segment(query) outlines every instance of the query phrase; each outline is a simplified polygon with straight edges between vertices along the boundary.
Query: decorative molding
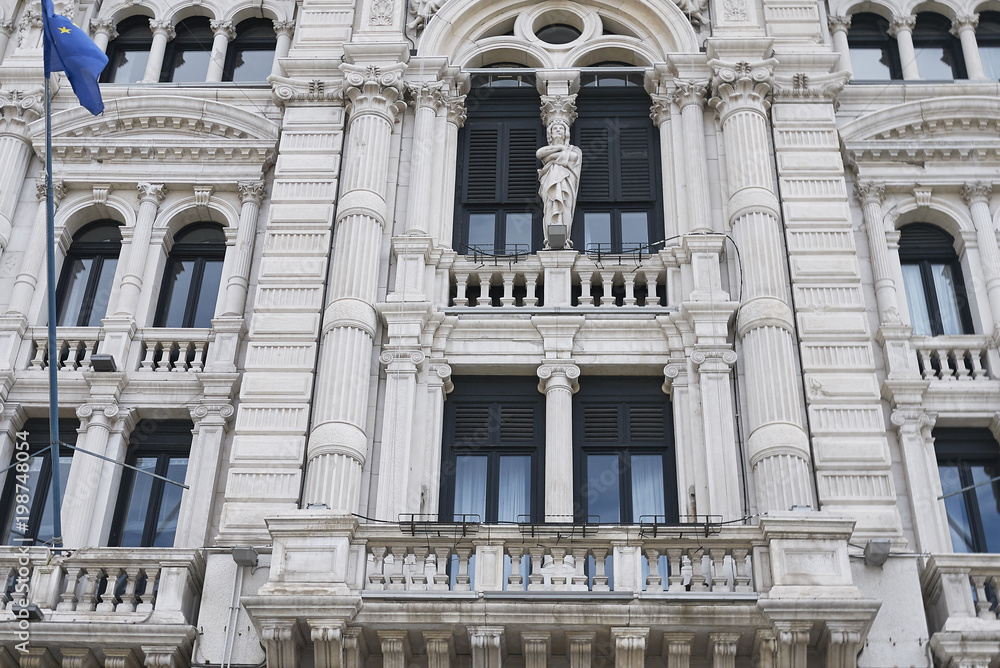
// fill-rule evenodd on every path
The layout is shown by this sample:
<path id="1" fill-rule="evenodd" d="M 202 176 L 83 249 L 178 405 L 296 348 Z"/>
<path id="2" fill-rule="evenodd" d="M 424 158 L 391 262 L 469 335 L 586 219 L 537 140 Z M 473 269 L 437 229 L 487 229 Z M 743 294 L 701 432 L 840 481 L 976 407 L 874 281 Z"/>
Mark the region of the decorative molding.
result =
<path id="1" fill-rule="evenodd" d="M 402 99 L 402 87 L 401 78 L 407 67 L 403 62 L 387 67 L 372 65 L 341 64 L 340 68 L 345 74 L 344 96 L 349 116 L 354 117 L 367 113 L 373 113 L 381 116 L 391 123 L 395 123 L 401 116 L 406 106 Z"/>
<path id="2" fill-rule="evenodd" d="M 37 10 L 33 8 L 29 8 L 24 13 L 18 23 L 18 48 L 24 47 L 24 43 L 31 30 L 36 29 L 41 29 L 43 24 L 41 13 Z"/>
<path id="3" fill-rule="evenodd" d="M 916 19 L 916 15 L 912 14 L 911 15 L 894 17 L 893 18 L 890 25 L 889 32 L 891 36 L 896 37 L 899 31 L 912 32 L 915 26 Z"/>
<path id="4" fill-rule="evenodd" d="M 167 192 L 167 187 L 163 184 L 154 184 L 146 182 L 137 183 L 138 199 L 140 203 L 144 203 L 149 202 L 154 204 L 158 207 L 165 197 Z"/>
<path id="5" fill-rule="evenodd" d="M 745 61 L 729 63 L 713 59 L 708 64 L 715 72 L 712 81 L 713 96 L 709 102 L 719 113 L 723 119 L 736 110 L 753 110 L 765 115 L 770 106 L 769 95 L 772 84 L 772 69 L 777 62 L 774 58 L 752 63 Z"/>
<path id="6" fill-rule="evenodd" d="M 114 20 L 110 18 L 101 18 L 99 19 L 91 19 L 90 24 L 91 33 L 95 35 L 100 34 L 106 34 L 109 40 L 117 39 L 118 33 L 116 29 L 116 24 Z"/>
<path id="7" fill-rule="evenodd" d="M 747 9 L 747 4 L 746 0 L 723 0 L 723 6 L 724 20 L 727 22 L 745 22 L 749 20 Z"/>
<path id="8" fill-rule="evenodd" d="M 568 129 L 577 118 L 576 106 L 575 102 L 577 97 L 576 93 L 568 95 L 541 95 L 541 112 L 543 123 L 548 127 L 557 122 L 564 122 Z"/>
<path id="9" fill-rule="evenodd" d="M 992 191 L 992 184 L 986 182 L 979 181 L 975 182 L 969 182 L 962 185 L 960 193 L 967 206 L 971 206 L 973 203 L 982 202 L 989 204 Z"/>
<path id="10" fill-rule="evenodd" d="M 243 182 L 238 182 L 237 186 L 240 196 L 241 203 L 254 202 L 259 205 L 266 196 L 266 189 L 264 181 L 247 181 Z"/>
<path id="11" fill-rule="evenodd" d="M 175 28 L 171 21 L 165 20 L 150 19 L 149 21 L 154 37 L 158 34 L 162 34 L 166 35 L 168 41 L 173 40 L 176 36 Z"/>
<path id="12" fill-rule="evenodd" d="M 855 186 L 855 193 L 862 205 L 875 204 L 881 206 L 884 200 L 885 185 L 874 181 L 867 181 L 863 182 L 858 182 Z"/>
<path id="13" fill-rule="evenodd" d="M 368 24 L 371 26 L 391 26 L 393 22 L 394 6 L 394 0 L 373 0 L 370 11 Z"/>
<path id="14" fill-rule="evenodd" d="M 214 35 L 224 34 L 230 42 L 236 37 L 236 32 L 232 22 L 227 20 L 210 20 L 210 26 Z"/>

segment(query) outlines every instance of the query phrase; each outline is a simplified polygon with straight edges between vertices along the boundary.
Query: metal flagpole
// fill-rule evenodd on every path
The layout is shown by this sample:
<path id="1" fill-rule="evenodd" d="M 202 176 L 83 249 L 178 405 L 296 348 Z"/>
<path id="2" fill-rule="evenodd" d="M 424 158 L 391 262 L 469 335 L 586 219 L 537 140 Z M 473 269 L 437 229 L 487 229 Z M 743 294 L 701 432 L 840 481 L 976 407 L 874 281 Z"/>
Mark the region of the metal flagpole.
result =
<path id="1" fill-rule="evenodd" d="M 60 548 L 62 543 L 61 510 L 61 495 L 59 449 L 58 396 L 57 378 L 60 355 L 56 347 L 56 297 L 55 272 L 54 204 L 52 176 L 52 145 L 50 76 L 46 75 L 44 84 L 45 104 L 46 156 L 46 202 L 48 309 L 48 339 L 49 407 L 51 491 L 53 504 L 53 530 L 52 543 L 55 548 Z M 46 49 L 45 57 L 47 61 L 48 54 Z"/>

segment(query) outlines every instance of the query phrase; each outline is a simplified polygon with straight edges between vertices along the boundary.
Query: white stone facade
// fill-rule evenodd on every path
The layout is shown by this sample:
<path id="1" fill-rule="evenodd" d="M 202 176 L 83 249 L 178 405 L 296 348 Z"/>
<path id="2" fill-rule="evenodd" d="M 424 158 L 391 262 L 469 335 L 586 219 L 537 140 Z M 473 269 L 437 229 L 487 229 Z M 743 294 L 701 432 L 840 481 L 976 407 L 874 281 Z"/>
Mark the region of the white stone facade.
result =
<path id="1" fill-rule="evenodd" d="M 60 416 L 78 425 L 76 446 L 124 464 L 142 447 L 140 425 L 184 421 L 193 427 L 171 545 L 122 548 L 122 467 L 75 452 L 62 511 L 65 550 L 0 548 L 7 588 L 0 610 L 0 665 L 32 668 L 239 666 L 553 668 L 925 666 L 995 668 L 1000 664 L 1000 554 L 960 550 L 939 474 L 942 433 L 967 428 L 992 433 L 992 461 L 1000 462 L 1000 206 L 991 189 L 1000 182 L 1000 92 L 975 26 L 994 6 L 974 0 L 933 4 L 792 0 L 325 0 L 167 3 L 153 0 L 55 2 L 105 50 L 149 18 L 148 55 L 135 83 L 102 83 L 106 112 L 96 118 L 77 105 L 65 77 L 54 77 L 53 131 L 58 268 L 91 222 L 110 221 L 120 229 L 122 247 L 107 284 L 91 301 L 91 324 L 58 327 Z M 463 145 L 484 99 L 476 77 L 526 73 L 550 113 L 572 121 L 582 109 L 581 80 L 609 65 L 643 82 L 657 142 L 647 148 L 659 163 L 650 252 L 601 256 L 580 247 L 493 258 L 460 246 Z M 40 8 L 37 0 L 0 0 L 0 468 L 16 462 L 26 420 L 47 417 L 44 193 L 37 185 L 44 154 Z M 580 396 L 611 378 L 663 384 L 658 400 L 669 409 L 666 517 L 584 524 Z M 524 379 L 543 413 L 532 473 L 538 481 L 530 522 L 452 521 L 456 476 L 448 409 L 473 379 Z M 950 235 L 964 284 L 963 333 L 923 334 L 908 300 L 905 226 L 931 224 Z M 186 228 L 212 223 L 226 238 L 205 327 L 163 327 L 164 284 Z M 890 24 L 899 64 L 899 81 L 862 81 L 850 17 L 874 13 Z M 967 77 L 941 83 L 921 76 L 919 20 L 927 11 L 951 20 Z M 160 83 L 180 25 L 193 18 L 211 25 L 204 81 Z M 233 83 L 231 50 L 252 20 L 274 26 L 273 59 L 266 80 Z M 43 617 L 18 627 L 18 576 Z M 569 25 L 579 36 L 555 45 L 536 34 L 547 25 Z M 882 567 L 862 559 L 869 541 L 891 549 Z M 117 372 L 94 371 L 94 354 L 113 355 Z"/>

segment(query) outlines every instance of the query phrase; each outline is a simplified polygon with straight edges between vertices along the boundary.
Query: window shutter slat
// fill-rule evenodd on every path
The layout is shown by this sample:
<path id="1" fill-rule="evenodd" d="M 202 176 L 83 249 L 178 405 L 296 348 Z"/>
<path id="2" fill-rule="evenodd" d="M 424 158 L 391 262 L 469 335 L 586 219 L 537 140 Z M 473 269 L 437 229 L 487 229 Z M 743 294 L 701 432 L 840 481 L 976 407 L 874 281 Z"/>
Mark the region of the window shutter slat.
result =
<path id="1" fill-rule="evenodd" d="M 535 433 L 534 406 L 500 405 L 500 438 L 503 443 L 521 442 L 527 443 L 535 441 Z"/>
<path id="2" fill-rule="evenodd" d="M 586 441 L 601 442 L 616 442 L 619 438 L 618 411 L 617 405 L 584 405 L 584 437 Z"/>
<path id="3" fill-rule="evenodd" d="M 490 415 L 489 404 L 459 403 L 455 405 L 455 424 L 454 437 L 456 443 L 471 443 L 475 442 L 486 443 L 489 439 L 489 419 Z"/>
<path id="4" fill-rule="evenodd" d="M 538 164 L 536 153 L 539 147 L 539 134 L 535 128 L 515 128 L 509 128 L 507 145 L 508 162 L 507 200 L 533 200 L 537 197 L 539 185 L 537 172 Z"/>
<path id="5" fill-rule="evenodd" d="M 499 146 L 499 132 L 497 127 L 469 128 L 469 151 L 467 167 L 466 192 L 466 200 L 471 201 L 493 201 L 497 200 L 498 182 Z"/>
<path id="6" fill-rule="evenodd" d="M 580 199 L 609 201 L 611 197 L 611 174 L 609 140 L 609 132 L 607 128 L 582 126 L 579 131 L 579 141 L 583 156 L 580 191 Z"/>
<path id="7" fill-rule="evenodd" d="M 648 441 L 663 441 L 665 437 L 664 430 L 664 420 L 663 407 L 659 405 L 650 405 L 632 404 L 629 408 L 629 433 L 631 442 Z"/>
<path id="8" fill-rule="evenodd" d="M 629 200 L 648 200 L 653 199 L 652 190 L 652 158 L 649 154 L 650 141 L 646 128 L 624 127 L 619 130 L 620 170 L 619 174 L 622 199 Z"/>

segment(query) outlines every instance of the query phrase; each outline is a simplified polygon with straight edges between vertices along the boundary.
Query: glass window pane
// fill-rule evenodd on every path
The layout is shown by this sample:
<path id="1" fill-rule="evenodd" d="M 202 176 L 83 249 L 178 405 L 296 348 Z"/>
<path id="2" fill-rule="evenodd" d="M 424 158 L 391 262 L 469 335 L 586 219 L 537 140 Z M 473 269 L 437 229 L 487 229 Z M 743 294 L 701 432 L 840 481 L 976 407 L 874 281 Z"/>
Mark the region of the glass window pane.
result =
<path id="1" fill-rule="evenodd" d="M 991 553 L 1000 553 L 1000 481 L 988 482 L 1000 474 L 1000 467 L 993 465 L 973 465 L 971 469 L 972 473 L 972 484 L 982 485 L 974 490 L 978 505 L 982 526 L 982 534 L 985 540 L 985 551 Z"/>
<path id="2" fill-rule="evenodd" d="M 597 521 L 604 523 L 616 523 L 621 521 L 619 481 L 619 459 L 617 455 L 588 455 L 587 460 L 587 487 L 585 491 L 587 499 L 587 515 L 592 516 L 597 516 Z"/>
<path id="3" fill-rule="evenodd" d="M 468 245 L 470 250 L 474 247 L 483 250 L 492 249 L 495 243 L 496 219 L 496 213 L 471 213 L 469 219 L 469 224 Z"/>
<path id="4" fill-rule="evenodd" d="M 911 264 L 905 264 L 901 266 L 911 322 L 915 334 L 928 336 L 932 335 L 930 319 L 919 265 Z"/>
<path id="5" fill-rule="evenodd" d="M 631 455 L 631 470 L 633 521 L 637 522 L 641 520 L 643 516 L 660 516 L 659 521 L 665 521 L 664 487 L 663 480 L 663 457 L 659 455 Z"/>
<path id="6" fill-rule="evenodd" d="M 871 80 L 875 81 L 892 80 L 889 57 L 887 49 L 876 47 L 867 48 L 861 47 L 851 47 L 849 51 L 853 76 L 857 80 Z"/>
<path id="7" fill-rule="evenodd" d="M 505 251 L 510 254 L 516 250 L 525 251 L 530 251 L 531 247 L 532 215 L 529 213 L 507 213 L 506 218 L 505 241 L 506 246 Z M 516 249 L 514 245 L 519 245 L 523 248 Z"/>
<path id="8" fill-rule="evenodd" d="M 975 551 L 969 519 L 966 507 L 964 494 L 956 494 L 945 499 L 948 523 L 952 539 L 953 548 L 955 552 L 967 553 Z M 939 471 L 944 496 L 956 492 L 963 487 L 960 476 L 958 464 L 939 464 Z"/>
<path id="9" fill-rule="evenodd" d="M 118 258 L 105 258 L 101 264 L 100 273 L 97 280 L 97 287 L 90 310 L 87 326 L 100 328 L 102 319 L 106 316 L 110 299 Z"/>
<path id="10" fill-rule="evenodd" d="M 35 502 L 37 493 L 47 494 L 45 490 L 40 490 L 39 480 L 43 464 L 46 459 L 45 455 L 37 455 L 28 459 L 27 482 L 22 484 L 30 490 L 31 502 Z M 19 515 L 16 511 L 18 505 L 14 496 L 10 496 L 15 502 L 11 504 L 9 520 L 7 524 L 9 529 L 6 544 L 15 544 L 15 539 L 30 535 L 31 526 L 18 525 L 18 517 L 24 517 L 28 514 Z M 6 485 L 11 486 L 17 484 L 15 477 L 17 473 L 13 468 L 8 474 Z M 25 505 L 30 514 L 30 503 Z M 16 462 L 13 458 L 11 464 Z"/>
<path id="11" fill-rule="evenodd" d="M 45 490 L 39 491 L 33 490 L 34 494 L 45 494 L 45 499 L 43 512 L 39 522 L 38 530 L 36 536 L 36 543 L 50 542 L 54 534 L 53 519 L 53 500 L 49 492 L 51 488 L 51 479 L 49 485 Z M 72 456 L 67 456 L 61 455 L 59 458 L 59 476 L 60 499 L 65 499 L 65 492 L 72 460 Z"/>
<path id="12" fill-rule="evenodd" d="M 275 54 L 274 50 L 243 50 L 236 54 L 232 82 L 263 82 L 271 73 Z"/>
<path id="13" fill-rule="evenodd" d="M 959 313 L 958 298 L 954 283 L 951 265 L 931 264 L 931 270 L 943 328 L 943 334 L 950 335 L 959 335 L 964 334 Z"/>
<path id="14" fill-rule="evenodd" d="M 191 283 L 195 260 L 173 260 L 170 267 L 170 274 L 164 277 L 169 286 L 165 296 L 166 306 L 162 308 L 162 327 L 183 327 L 183 321 L 188 297 L 190 293 Z"/>
<path id="15" fill-rule="evenodd" d="M 198 328 L 211 328 L 211 320 L 214 316 L 221 280 L 223 265 L 223 260 L 205 260 L 204 268 L 195 311 L 194 320 L 191 326 Z"/>
<path id="16" fill-rule="evenodd" d="M 456 456 L 454 521 L 462 521 L 461 515 L 478 515 L 481 520 L 485 521 L 486 513 L 487 456 Z"/>
<path id="17" fill-rule="evenodd" d="M 929 47 L 919 47 L 915 48 L 917 69 L 921 79 L 930 80 L 953 80 L 955 76 L 951 61 L 952 57 L 951 50 L 943 47 Z"/>
<path id="18" fill-rule="evenodd" d="M 149 54 L 148 48 L 139 50 L 117 50 L 114 54 L 114 59 L 111 64 L 112 72 L 110 79 L 111 83 L 133 83 L 142 81 L 144 76 Z"/>
<path id="19" fill-rule="evenodd" d="M 530 481 L 531 477 L 531 456 L 500 456 L 499 468 L 498 511 L 497 522 L 516 522 L 524 519 L 521 515 L 530 515 L 531 507 Z"/>
<path id="20" fill-rule="evenodd" d="M 622 252 L 636 251 L 644 247 L 649 244 L 648 219 L 648 214 L 645 212 L 622 212 L 621 216 L 622 230 Z"/>
<path id="21" fill-rule="evenodd" d="M 981 46 L 979 50 L 986 77 L 990 79 L 996 80 L 1000 79 L 1000 46 Z"/>
<path id="22" fill-rule="evenodd" d="M 121 547 L 137 547 L 142 545 L 143 532 L 145 528 L 147 515 L 154 478 L 142 473 L 132 472 L 132 487 L 128 495 L 126 516 L 121 538 Z M 137 469 L 150 473 L 155 473 L 156 463 L 156 457 L 139 457 L 134 465 Z"/>
<path id="23" fill-rule="evenodd" d="M 607 212 L 587 212 L 584 216 L 585 248 L 582 250 L 602 250 L 609 253 L 611 249 L 611 214 Z"/>
<path id="24" fill-rule="evenodd" d="M 73 259 L 61 297 L 61 303 L 56 325 L 63 326 L 77 326 L 90 274 L 94 261 L 90 258 L 84 259 Z"/>
<path id="25" fill-rule="evenodd" d="M 163 488 L 159 510 L 152 540 L 152 547 L 173 547 L 180 507 L 183 488 L 160 481 L 154 481 Z M 165 477 L 176 482 L 184 483 L 188 462 L 188 458 L 170 458 Z"/>
<path id="26" fill-rule="evenodd" d="M 211 55 L 210 51 L 198 49 L 200 50 L 182 50 L 176 51 L 172 67 L 172 76 L 170 81 L 182 83 L 193 82 L 205 82 Z"/>

